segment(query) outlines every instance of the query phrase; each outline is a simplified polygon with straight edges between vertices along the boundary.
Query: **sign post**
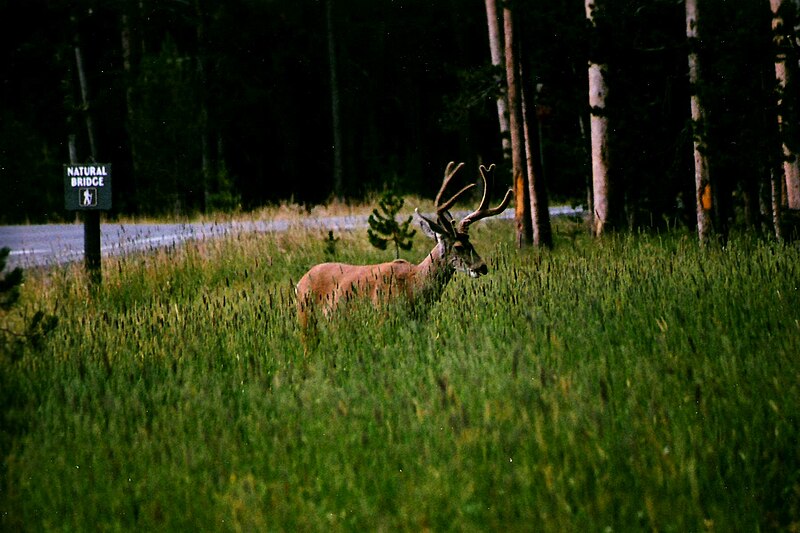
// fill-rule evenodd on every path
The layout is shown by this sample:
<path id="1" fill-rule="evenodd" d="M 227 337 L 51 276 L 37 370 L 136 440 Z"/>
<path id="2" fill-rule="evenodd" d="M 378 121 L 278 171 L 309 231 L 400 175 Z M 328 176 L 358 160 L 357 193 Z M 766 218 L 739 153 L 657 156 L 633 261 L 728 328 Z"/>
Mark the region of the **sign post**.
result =
<path id="1" fill-rule="evenodd" d="M 101 265 L 100 211 L 111 209 L 111 164 L 97 163 L 88 164 L 64 164 L 64 191 L 65 209 L 70 210 L 84 211 L 84 231 L 85 267 L 93 283 L 99 284 L 102 278 Z"/>

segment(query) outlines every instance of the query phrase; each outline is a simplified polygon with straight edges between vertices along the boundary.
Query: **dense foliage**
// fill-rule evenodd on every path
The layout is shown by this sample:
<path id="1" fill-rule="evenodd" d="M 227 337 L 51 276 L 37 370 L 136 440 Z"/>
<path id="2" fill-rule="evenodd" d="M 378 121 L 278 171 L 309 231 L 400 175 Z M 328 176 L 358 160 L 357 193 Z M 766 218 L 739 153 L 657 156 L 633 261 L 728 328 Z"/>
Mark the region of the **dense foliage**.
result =
<path id="1" fill-rule="evenodd" d="M 557 224 L 555 252 L 517 251 L 507 244 L 513 231 L 510 222 L 492 221 L 474 228 L 472 240 L 490 264 L 491 274 L 476 281 L 458 275 L 424 317 L 413 316 L 400 306 L 382 311 L 350 308 L 352 315 L 322 330 L 322 342 L 306 355 L 300 346 L 290 281 L 326 256 L 324 232 L 237 236 L 199 242 L 149 255 L 109 259 L 103 287 L 92 293 L 74 281 L 79 266 L 32 273 L 19 302 L 58 311 L 60 324 L 41 346 L 27 346 L 23 359 L 2 368 L 4 384 L 13 384 L 14 396 L 5 396 L 0 487 L 0 530 L 460 530 L 615 531 L 792 530 L 800 520 L 800 458 L 796 444 L 800 421 L 798 249 L 734 236 L 726 249 L 701 252 L 692 234 L 679 232 L 661 236 L 614 236 L 595 243 L 576 229 Z M 342 234 L 339 259 L 353 263 L 383 259 L 360 232 Z M 428 252 L 419 246 L 411 260 Z"/>
<path id="2" fill-rule="evenodd" d="M 114 162 L 114 213 L 153 214 L 254 207 L 285 198 L 319 203 L 333 192 L 333 149 L 341 149 L 343 196 L 354 197 L 396 182 L 400 192 L 431 193 L 447 160 L 463 160 L 474 170 L 479 162 L 502 162 L 494 99 L 498 91 L 490 65 L 483 0 L 333 0 L 330 19 L 321 0 L 212 2 L 208 0 L 119 2 L 34 0 L 0 3 L 0 17 L 5 21 L 0 50 L 4 66 L 0 88 L 0 179 L 8 198 L 0 215 L 0 222 L 63 219 L 61 165 L 68 161 L 67 135 L 78 134 L 80 160 L 89 157 L 73 48 L 81 47 L 89 88 L 89 108 L 98 140 L 97 159 Z M 586 58 L 599 55 L 608 61 L 615 193 L 622 199 L 618 216 L 635 225 L 658 225 L 676 219 L 692 224 L 692 166 L 683 3 L 675 0 L 607 0 L 600 3 L 598 32 L 587 31 L 583 1 L 516 0 L 524 53 L 530 60 L 542 133 L 545 172 L 551 194 L 560 200 L 585 201 L 588 169 Z M 777 158 L 769 3 L 703 0 L 703 56 L 714 174 L 736 204 L 729 209 L 758 205 L 770 168 Z M 330 53 L 336 56 L 342 146 L 333 147 Z"/>

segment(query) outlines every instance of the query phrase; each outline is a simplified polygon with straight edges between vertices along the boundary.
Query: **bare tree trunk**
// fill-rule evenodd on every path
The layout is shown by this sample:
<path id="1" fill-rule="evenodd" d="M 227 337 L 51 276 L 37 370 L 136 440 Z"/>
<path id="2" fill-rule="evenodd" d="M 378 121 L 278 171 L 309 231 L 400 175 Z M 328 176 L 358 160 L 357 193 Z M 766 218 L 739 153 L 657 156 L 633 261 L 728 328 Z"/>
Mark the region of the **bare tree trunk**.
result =
<path id="1" fill-rule="evenodd" d="M 772 215 L 772 220 L 775 238 L 779 241 L 783 241 L 783 234 L 781 210 L 782 210 L 781 199 L 782 196 L 781 183 L 783 176 L 781 172 L 773 165 L 771 165 L 770 182 L 771 207 Z"/>
<path id="2" fill-rule="evenodd" d="M 592 196 L 593 218 L 592 229 L 595 236 L 600 236 L 606 231 L 609 220 L 609 216 L 611 187 L 609 177 L 609 154 L 608 121 L 606 110 L 606 100 L 608 93 L 608 89 L 605 78 L 607 70 L 606 65 L 595 62 L 591 57 L 588 70 L 589 90 L 591 150 L 592 170 Z M 585 0 L 586 16 L 592 27 L 596 27 L 594 12 L 595 7 L 594 0 Z"/>
<path id="3" fill-rule="evenodd" d="M 518 247 L 523 247 L 529 245 L 533 242 L 533 234 L 527 183 L 524 147 L 524 123 L 523 118 L 521 89 L 519 81 L 518 60 L 515 48 L 514 26 L 512 12 L 507 3 L 504 12 L 505 62 L 506 69 L 507 91 L 512 158 L 512 169 L 515 197 L 515 210 L 516 242 Z"/>
<path id="4" fill-rule="evenodd" d="M 587 128 L 585 116 L 583 113 L 580 113 L 578 119 L 578 126 L 582 141 L 581 143 L 585 159 L 583 160 L 590 162 L 591 156 L 591 142 L 586 132 Z M 587 210 L 590 214 L 594 212 L 593 204 L 592 179 L 588 172 L 585 175 L 585 188 Z"/>
<path id="5" fill-rule="evenodd" d="M 707 156 L 706 135 L 706 124 L 705 113 L 699 92 L 700 76 L 700 67 L 697 46 L 698 34 L 698 15 L 697 0 L 686 0 L 686 31 L 689 44 L 689 79 L 691 94 L 690 102 L 694 144 L 695 179 L 697 227 L 700 244 L 704 246 L 708 244 L 714 231 L 711 216 L 713 205 L 713 200 Z"/>
<path id="6" fill-rule="evenodd" d="M 210 209 L 211 191 L 214 186 L 212 182 L 215 173 L 212 168 L 211 143 L 212 136 L 210 131 L 209 116 L 208 75 L 206 60 L 206 34 L 205 15 L 199 0 L 195 0 L 197 51 L 196 67 L 201 94 L 199 111 L 200 121 L 201 180 L 202 179 L 201 211 L 206 212 Z"/>
<path id="7" fill-rule="evenodd" d="M 542 153 L 540 122 L 536 113 L 535 93 L 531 85 L 531 75 L 526 69 L 520 68 L 522 112 L 525 143 L 525 151 L 527 162 L 528 188 L 534 246 L 552 248 L 553 244 L 548 204 L 548 200 Z M 521 51 L 518 56 L 520 65 L 525 64 L 525 58 Z"/>
<path id="8" fill-rule="evenodd" d="M 79 82 L 82 100 L 82 104 L 91 156 L 92 160 L 96 161 L 97 157 L 97 152 L 93 122 L 91 117 L 88 92 L 88 85 L 83 64 L 82 54 L 79 46 L 76 44 L 74 48 L 75 59 Z"/>
<path id="9" fill-rule="evenodd" d="M 784 114 L 787 104 L 786 99 L 793 97 L 789 93 L 793 84 L 793 71 L 797 66 L 790 64 L 788 51 L 792 48 L 791 36 L 794 32 L 794 28 L 786 27 L 784 19 L 784 14 L 787 10 L 795 8 L 789 0 L 770 0 L 773 17 L 772 26 L 774 43 L 777 49 L 777 55 L 775 59 L 775 72 L 778 89 L 777 117 L 780 137 L 782 141 L 783 163 L 783 169 L 786 191 L 786 198 L 789 209 L 800 209 L 800 159 L 787 140 L 787 134 L 788 118 Z"/>
<path id="10" fill-rule="evenodd" d="M 138 193 L 137 181 L 139 164 L 137 152 L 137 141 L 133 133 L 132 128 L 135 118 L 135 112 L 133 98 L 133 85 L 134 81 L 133 66 L 133 51 L 131 39 L 131 18 L 127 7 L 123 7 L 123 12 L 121 18 L 121 45 L 123 60 L 123 64 L 127 121 L 128 141 L 132 167 L 130 187 L 130 197 L 135 203 Z"/>
<path id="11" fill-rule="evenodd" d="M 488 28 L 490 50 L 492 65 L 496 67 L 502 67 L 504 59 L 502 39 L 500 31 L 500 23 L 497 10 L 496 0 L 485 0 Z M 510 128 L 506 100 L 505 96 L 501 93 L 498 97 L 496 102 L 504 159 L 509 159 L 511 154 L 511 143 L 509 133 Z M 502 78 L 498 75 L 494 80 L 500 87 L 502 83 Z"/>
<path id="12" fill-rule="evenodd" d="M 339 89 L 335 34 L 334 29 L 333 4 L 334 0 L 326 0 L 325 6 L 326 10 L 327 34 L 327 48 L 329 64 L 329 79 L 330 83 L 333 147 L 333 193 L 339 199 L 343 199 L 344 195 L 342 147 L 342 139 Z"/>

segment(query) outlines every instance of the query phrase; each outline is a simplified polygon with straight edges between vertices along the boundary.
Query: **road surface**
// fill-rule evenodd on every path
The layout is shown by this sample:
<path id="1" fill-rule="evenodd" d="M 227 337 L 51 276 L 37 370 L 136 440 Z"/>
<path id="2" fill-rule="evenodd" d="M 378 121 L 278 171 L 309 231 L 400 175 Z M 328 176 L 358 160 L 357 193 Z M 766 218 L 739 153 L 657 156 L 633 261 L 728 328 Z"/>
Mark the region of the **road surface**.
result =
<path id="1" fill-rule="evenodd" d="M 212 238 L 251 232 L 268 233 L 285 231 L 295 227 L 339 231 L 362 229 L 368 226 L 368 215 L 352 215 L 352 216 L 310 217 L 290 221 L 281 219 L 271 220 L 214 222 L 170 224 L 121 224 L 117 223 L 101 224 L 101 252 L 103 256 L 151 250 L 179 244 L 189 240 Z M 0 226 L 0 247 L 10 247 L 9 268 L 57 265 L 82 260 L 84 252 L 83 224 L 52 224 L 46 225 Z M 564 206 L 550 208 L 551 216 L 568 216 L 581 214 L 583 209 Z M 500 218 L 513 218 L 513 210 L 506 210 Z"/>

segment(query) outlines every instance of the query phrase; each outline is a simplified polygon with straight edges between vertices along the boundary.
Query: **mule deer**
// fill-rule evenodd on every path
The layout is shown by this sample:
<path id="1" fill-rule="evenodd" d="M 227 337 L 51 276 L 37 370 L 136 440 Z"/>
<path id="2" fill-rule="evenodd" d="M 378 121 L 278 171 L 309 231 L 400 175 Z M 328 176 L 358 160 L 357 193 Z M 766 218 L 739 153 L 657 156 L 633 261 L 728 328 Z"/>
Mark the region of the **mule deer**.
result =
<path id="1" fill-rule="evenodd" d="M 327 318 L 341 304 L 354 297 L 368 297 L 376 304 L 389 301 L 397 297 L 405 298 L 413 306 L 418 302 L 431 302 L 437 299 L 455 272 L 467 273 L 472 279 L 488 273 L 488 268 L 470 242 L 468 231 L 470 225 L 482 219 L 500 214 L 509 205 L 513 191 L 508 190 L 503 200 L 497 207 L 489 208 L 489 190 L 486 173 L 493 168 L 480 167 L 484 189 L 482 199 L 477 209 L 457 223 L 448 211 L 464 193 L 477 185 L 471 184 L 461 189 L 446 202 L 442 202 L 442 198 L 452 178 L 463 165 L 450 162 L 446 168 L 443 182 L 435 200 L 436 221 L 426 217 L 414 210 L 424 233 L 436 240 L 436 245 L 423 261 L 417 265 L 401 260 L 371 265 L 353 265 L 338 263 L 322 263 L 311 268 L 299 281 L 296 288 L 299 321 L 303 330 L 307 327 L 310 314 L 320 308 Z"/>

